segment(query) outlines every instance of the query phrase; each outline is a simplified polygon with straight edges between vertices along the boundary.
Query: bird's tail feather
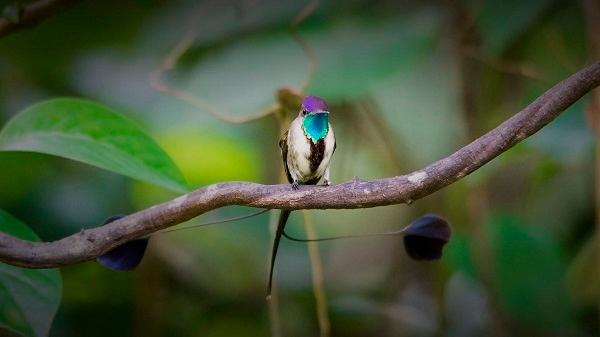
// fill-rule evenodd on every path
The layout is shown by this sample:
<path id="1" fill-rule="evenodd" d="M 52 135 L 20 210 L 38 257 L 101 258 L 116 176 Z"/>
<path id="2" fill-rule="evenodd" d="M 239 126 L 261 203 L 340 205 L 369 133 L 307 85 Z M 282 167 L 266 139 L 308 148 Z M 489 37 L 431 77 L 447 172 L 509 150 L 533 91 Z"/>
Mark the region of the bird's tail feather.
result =
<path id="1" fill-rule="evenodd" d="M 274 266 L 280 240 L 291 211 L 287 210 L 282 210 L 279 219 L 275 235 L 273 244 L 271 260 L 269 277 L 267 291 L 267 299 L 270 299 L 272 287 L 272 282 Z"/>

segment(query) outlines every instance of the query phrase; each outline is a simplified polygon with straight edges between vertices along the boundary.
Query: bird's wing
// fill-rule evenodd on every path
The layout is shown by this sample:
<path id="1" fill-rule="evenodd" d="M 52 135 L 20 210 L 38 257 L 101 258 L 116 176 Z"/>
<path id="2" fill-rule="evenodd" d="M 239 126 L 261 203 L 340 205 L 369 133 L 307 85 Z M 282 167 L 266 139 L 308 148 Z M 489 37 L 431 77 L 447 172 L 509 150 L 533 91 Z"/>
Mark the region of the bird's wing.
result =
<path id="1" fill-rule="evenodd" d="M 337 147 L 337 143 L 335 139 L 334 140 L 334 147 L 332 152 L 332 156 L 334 154 Z"/>
<path id="2" fill-rule="evenodd" d="M 329 132 L 331 132 L 333 136 L 334 145 L 332 153 L 332 155 L 334 154 L 337 147 L 337 144 L 335 134 L 333 131 L 333 128 L 331 124 L 329 124 Z"/>
<path id="3" fill-rule="evenodd" d="M 288 167 L 287 159 L 288 147 L 288 136 L 289 130 L 286 130 L 282 136 L 279 141 L 279 146 L 281 150 L 281 153 L 283 161 L 285 172 L 289 183 L 293 183 L 293 179 L 290 174 Z"/>

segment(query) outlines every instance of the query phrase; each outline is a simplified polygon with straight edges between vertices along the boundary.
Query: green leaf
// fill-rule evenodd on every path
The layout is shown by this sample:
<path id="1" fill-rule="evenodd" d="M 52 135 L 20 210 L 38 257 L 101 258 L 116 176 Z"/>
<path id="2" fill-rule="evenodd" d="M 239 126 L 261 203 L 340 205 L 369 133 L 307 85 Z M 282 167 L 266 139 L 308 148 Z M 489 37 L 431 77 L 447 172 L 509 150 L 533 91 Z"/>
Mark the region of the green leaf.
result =
<path id="1" fill-rule="evenodd" d="M 179 170 L 170 158 L 154 141 L 132 122 L 109 108 L 94 102 L 73 98 L 58 98 L 36 104 L 24 110 L 8 122 L 0 132 L 0 151 L 26 151 L 50 154 L 76 160 L 137 179 L 153 183 L 178 192 L 188 191 L 188 186 Z"/>
<path id="2" fill-rule="evenodd" d="M 47 336 L 54 316 L 60 303 L 62 283 L 60 274 L 57 269 L 27 269 L 0 263 L 0 334 L 2 329 L 14 331 L 26 336 Z M 34 232 L 21 222 L 4 211 L 0 210 L 0 231 L 25 240 L 40 241 Z"/>

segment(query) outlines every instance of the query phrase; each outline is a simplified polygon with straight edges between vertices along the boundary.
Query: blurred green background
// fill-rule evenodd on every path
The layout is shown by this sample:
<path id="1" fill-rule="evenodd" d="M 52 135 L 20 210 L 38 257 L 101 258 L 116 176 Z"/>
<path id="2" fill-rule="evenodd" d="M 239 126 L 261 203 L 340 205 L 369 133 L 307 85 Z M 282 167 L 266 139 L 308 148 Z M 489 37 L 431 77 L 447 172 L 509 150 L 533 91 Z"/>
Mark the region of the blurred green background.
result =
<path id="1" fill-rule="evenodd" d="M 595 138 L 585 113 L 590 99 L 584 98 L 546 128 L 463 180 L 412 204 L 359 210 L 313 211 L 317 236 L 380 232 L 400 228 L 424 213 L 440 213 L 453 224 L 454 233 L 441 262 L 421 263 L 408 260 L 399 238 L 370 238 L 320 243 L 332 336 L 598 336 L 598 268 L 595 235 Z M 566 0 L 396 1 L 324 1 L 300 27 L 300 32 L 315 52 L 317 69 L 306 93 L 322 96 L 330 102 L 338 146 L 332 164 L 332 181 L 341 182 L 356 176 L 368 180 L 407 173 L 446 156 L 514 114 L 547 89 L 594 59 L 592 44 L 600 37 L 589 34 L 583 2 Z M 156 0 L 102 1 L 85 0 L 35 28 L 0 38 L 0 125 L 31 104 L 54 97 L 73 96 L 98 101 L 136 121 L 167 151 L 194 188 L 231 179 L 276 184 L 281 169 L 278 122 L 271 116 L 245 125 L 226 124 L 202 110 L 151 89 L 149 75 L 185 34 L 192 19 L 200 32 L 175 69 L 164 79 L 235 115 L 248 115 L 274 102 L 278 87 L 300 87 L 307 73 L 307 57 L 289 32 L 290 21 L 304 8 L 305 1 L 250 0 L 205 2 Z M 271 331 L 265 293 L 270 249 L 269 216 L 265 214 L 248 220 L 159 236 L 152 240 L 143 264 L 132 273 L 117 273 L 90 262 L 62 268 L 62 300 L 49 336 L 268 336 Z M 46 242 L 98 225 L 111 214 L 130 213 L 177 196 L 170 191 L 76 162 L 41 154 L 0 152 L 0 207 L 29 225 Z M 274 275 L 278 282 L 281 329 L 284 336 L 315 336 L 319 334 L 308 253 L 305 244 L 283 241 Z M 253 210 L 228 206 L 188 222 L 197 223 L 245 214 Z M 296 212 L 288 225 L 289 231 L 305 237 L 301 214 Z M 14 1 L 0 1 L 3 8 Z"/>

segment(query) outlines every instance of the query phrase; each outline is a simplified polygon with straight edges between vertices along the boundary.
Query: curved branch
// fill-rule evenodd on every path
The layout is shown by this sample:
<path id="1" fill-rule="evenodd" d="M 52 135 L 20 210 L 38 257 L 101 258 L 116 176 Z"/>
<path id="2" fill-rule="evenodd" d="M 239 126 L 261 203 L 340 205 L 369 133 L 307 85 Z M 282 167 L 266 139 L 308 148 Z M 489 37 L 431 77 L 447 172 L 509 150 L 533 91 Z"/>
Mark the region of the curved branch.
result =
<path id="1" fill-rule="evenodd" d="M 7 35 L 20 29 L 33 27 L 45 20 L 59 13 L 79 0 L 40 0 L 29 4 L 21 8 L 15 8 L 15 18 L 12 20 L 7 17 L 0 17 L 0 37 Z"/>
<path id="2" fill-rule="evenodd" d="M 251 115 L 239 116 L 233 115 L 222 111 L 212 104 L 186 91 L 178 89 L 174 86 L 163 81 L 162 77 L 164 73 L 173 69 L 183 54 L 190 48 L 196 37 L 197 33 L 196 20 L 192 20 L 190 27 L 182 39 L 170 52 L 150 75 L 150 85 L 156 91 L 171 95 L 183 101 L 196 108 L 207 111 L 215 117 L 227 123 L 240 124 L 251 122 L 275 113 L 279 109 L 279 105 L 275 103 Z"/>
<path id="3" fill-rule="evenodd" d="M 21 240 L 0 232 L 0 261 L 15 265 L 33 268 L 55 267 L 90 260 L 127 241 L 188 220 L 211 210 L 230 205 L 242 205 L 260 208 L 283 209 L 340 209 L 363 208 L 408 203 L 428 195 L 464 177 L 542 128 L 589 91 L 600 84 L 600 62 L 596 62 L 571 76 L 549 90 L 524 109 L 494 129 L 447 157 L 409 174 L 389 178 L 366 181 L 358 179 L 331 186 L 302 186 L 297 192 L 286 185 L 264 185 L 247 182 L 230 182 L 212 185 L 181 196 L 175 199 L 138 212 L 106 225 L 81 232 L 53 242 L 33 242 Z"/>
<path id="4" fill-rule="evenodd" d="M 302 49 L 307 59 L 308 65 L 307 74 L 304 82 L 300 87 L 300 93 L 304 93 L 309 86 L 314 76 L 316 69 L 316 56 L 314 50 L 306 40 L 302 36 L 299 31 L 299 25 L 309 17 L 319 7 L 319 0 L 310 0 L 300 13 L 296 16 L 290 25 L 292 36 Z"/>
<path id="5" fill-rule="evenodd" d="M 173 70 L 176 66 L 179 60 L 191 47 L 198 34 L 198 21 L 195 17 L 191 20 L 187 32 L 179 42 L 150 74 L 150 85 L 155 90 L 172 96 L 185 102 L 191 106 L 208 112 L 216 118 L 227 123 L 238 124 L 242 124 L 255 121 L 276 113 L 283 107 L 276 102 L 255 113 L 240 116 L 223 111 L 213 104 L 205 100 L 164 81 L 162 76 L 167 72 Z M 300 88 L 299 92 L 294 90 L 286 89 L 295 95 L 301 97 L 304 92 L 311 82 L 316 68 L 316 57 L 313 49 L 302 37 L 298 31 L 299 25 L 309 17 L 315 11 L 319 4 L 319 0 L 310 0 L 298 15 L 291 22 L 290 27 L 292 36 L 302 49 L 306 56 L 308 61 L 308 68 L 306 78 Z"/>

